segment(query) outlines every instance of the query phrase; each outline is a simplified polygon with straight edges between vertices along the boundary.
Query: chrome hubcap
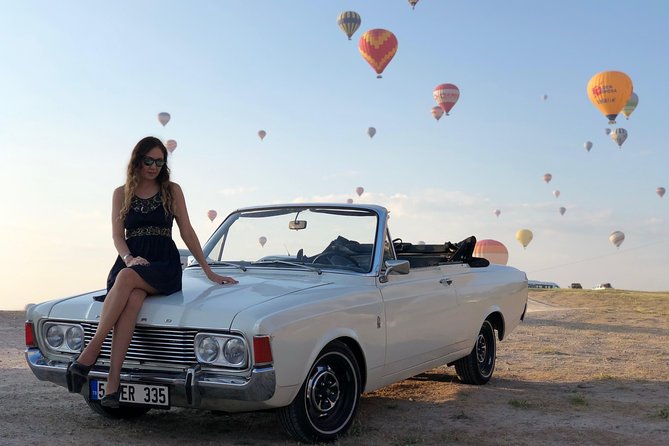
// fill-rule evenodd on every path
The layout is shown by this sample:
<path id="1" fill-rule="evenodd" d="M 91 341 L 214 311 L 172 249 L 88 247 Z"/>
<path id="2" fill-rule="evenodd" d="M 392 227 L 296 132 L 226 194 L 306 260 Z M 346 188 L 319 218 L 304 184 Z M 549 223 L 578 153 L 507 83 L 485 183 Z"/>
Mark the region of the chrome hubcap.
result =
<path id="1" fill-rule="evenodd" d="M 479 334 L 477 342 L 476 352 L 477 356 L 477 359 L 480 364 L 484 363 L 486 359 L 488 350 L 486 341 L 485 337 L 481 334 Z"/>
<path id="2" fill-rule="evenodd" d="M 309 381 L 307 395 L 312 407 L 323 416 L 334 409 L 340 397 L 340 391 L 339 382 L 335 374 L 329 366 L 318 366 L 315 372 Z"/>

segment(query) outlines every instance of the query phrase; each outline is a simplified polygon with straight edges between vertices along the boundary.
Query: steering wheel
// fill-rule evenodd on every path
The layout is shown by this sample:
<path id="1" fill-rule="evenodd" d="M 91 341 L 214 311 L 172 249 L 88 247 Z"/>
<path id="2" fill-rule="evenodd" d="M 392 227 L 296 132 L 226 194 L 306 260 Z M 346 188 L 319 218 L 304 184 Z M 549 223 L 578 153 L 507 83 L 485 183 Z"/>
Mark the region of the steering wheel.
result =
<path id="1" fill-rule="evenodd" d="M 336 266 L 348 266 L 359 267 L 359 265 L 351 258 L 345 255 L 335 252 L 325 252 L 320 254 L 319 254 L 313 259 L 312 263 L 315 264 L 319 263 L 324 264 L 328 264 Z"/>

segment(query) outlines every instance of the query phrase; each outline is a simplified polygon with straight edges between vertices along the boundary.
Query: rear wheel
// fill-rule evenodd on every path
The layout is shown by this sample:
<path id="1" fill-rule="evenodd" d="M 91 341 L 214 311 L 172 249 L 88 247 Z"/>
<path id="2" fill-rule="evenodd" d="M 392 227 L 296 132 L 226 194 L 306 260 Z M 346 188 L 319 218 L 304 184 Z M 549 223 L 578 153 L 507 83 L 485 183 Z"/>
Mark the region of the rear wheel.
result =
<path id="1" fill-rule="evenodd" d="M 467 384 L 472 384 L 479 385 L 486 384 L 492 376 L 495 367 L 496 353 L 496 341 L 494 329 L 490 321 L 486 320 L 483 324 L 477 338 L 475 346 L 469 355 L 456 361 L 454 365 L 457 373 L 461 381 Z"/>
<path id="2" fill-rule="evenodd" d="M 290 405 L 279 409 L 278 414 L 280 423 L 287 433 L 297 440 L 305 442 L 332 441 L 347 431 L 353 421 L 358 405 L 361 392 L 361 379 L 358 363 L 352 351 L 345 343 L 333 341 L 317 357 L 296 397 Z"/>

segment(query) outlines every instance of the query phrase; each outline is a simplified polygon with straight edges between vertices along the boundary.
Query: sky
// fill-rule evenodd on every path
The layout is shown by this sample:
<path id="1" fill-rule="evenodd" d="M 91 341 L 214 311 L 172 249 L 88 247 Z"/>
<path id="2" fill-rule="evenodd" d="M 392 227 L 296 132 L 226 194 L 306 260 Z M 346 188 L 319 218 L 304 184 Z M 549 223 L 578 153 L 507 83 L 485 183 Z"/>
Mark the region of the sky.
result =
<path id="1" fill-rule="evenodd" d="M 203 244 L 223 218 L 238 207 L 271 203 L 317 201 L 376 203 L 391 210 L 390 235 L 412 242 L 456 242 L 470 236 L 501 241 L 509 250 L 509 264 L 526 272 L 530 280 L 553 281 L 564 287 L 575 281 L 590 289 L 603 281 L 625 290 L 669 291 L 669 195 L 659 198 L 656 187 L 669 188 L 667 129 L 669 10 L 667 1 L 567 0 L 557 2 L 420 0 L 413 11 L 406 0 L 324 1 L 300 0 L 196 1 L 0 1 L 0 184 L 2 188 L 0 226 L 0 310 L 20 310 L 27 304 L 104 288 L 115 254 L 111 236 L 112 190 L 123 184 L 131 149 L 146 135 L 178 141 L 168 161 L 174 181 L 182 185 L 194 230 Z M 607 70 L 623 71 L 631 77 L 640 103 L 628 121 L 621 114 L 616 122 L 630 134 L 621 149 L 605 133 L 608 121 L 588 99 L 585 86 L 593 75 Z M 364 32 L 375 27 L 392 31 L 398 39 L 398 51 L 379 79 L 360 54 L 356 43 Z M 461 96 L 449 115 L 436 122 L 431 115 L 433 87 L 445 82 L 457 85 Z M 349 9 L 359 13 L 363 22 L 350 42 L 336 24 L 338 14 Z M 514 239 L 517 229 L 530 229 L 535 237 L 525 249 Z M 618 249 L 608 239 L 612 231 L 623 231 L 626 238 Z M 172 114 L 166 127 L 157 122 L 160 111 Z M 219 213 L 212 223 L 206 215 L 211 208 Z M 371 125 L 378 131 L 372 139 L 365 133 Z M 256 134 L 261 128 L 268 133 L 262 141 Z M 359 198 L 354 190 L 360 185 L 366 190 Z M 554 176 L 549 184 L 543 181 L 545 172 Z M 585 141 L 594 143 L 590 153 L 584 149 Z M 185 247 L 176 230 L 175 241 Z"/>

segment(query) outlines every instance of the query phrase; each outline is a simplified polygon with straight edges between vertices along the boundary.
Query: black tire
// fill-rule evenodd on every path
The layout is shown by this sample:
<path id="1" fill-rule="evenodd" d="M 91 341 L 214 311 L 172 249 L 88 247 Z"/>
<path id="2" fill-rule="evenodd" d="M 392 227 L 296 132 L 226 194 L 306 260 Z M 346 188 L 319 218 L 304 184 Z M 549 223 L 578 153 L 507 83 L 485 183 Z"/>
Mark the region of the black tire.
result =
<path id="1" fill-rule="evenodd" d="M 318 355 L 297 395 L 291 404 L 278 410 L 278 417 L 281 425 L 288 434 L 298 441 L 307 442 L 328 442 L 336 439 L 348 430 L 354 419 L 358 406 L 361 393 L 361 377 L 357 360 L 349 347 L 340 341 L 333 341 Z"/>
<path id="2" fill-rule="evenodd" d="M 487 383 L 491 378 L 494 372 L 496 357 L 496 339 L 494 329 L 490 321 L 486 320 L 483 324 L 479 333 L 474 347 L 469 355 L 456 361 L 454 365 L 457 373 L 462 382 L 467 384 L 482 385 Z"/>
<path id="3" fill-rule="evenodd" d="M 95 412 L 107 418 L 120 419 L 130 419 L 142 416 L 151 410 L 151 408 L 145 407 L 123 406 L 116 408 L 103 407 L 99 401 L 95 401 L 87 400 L 89 407 Z"/>

